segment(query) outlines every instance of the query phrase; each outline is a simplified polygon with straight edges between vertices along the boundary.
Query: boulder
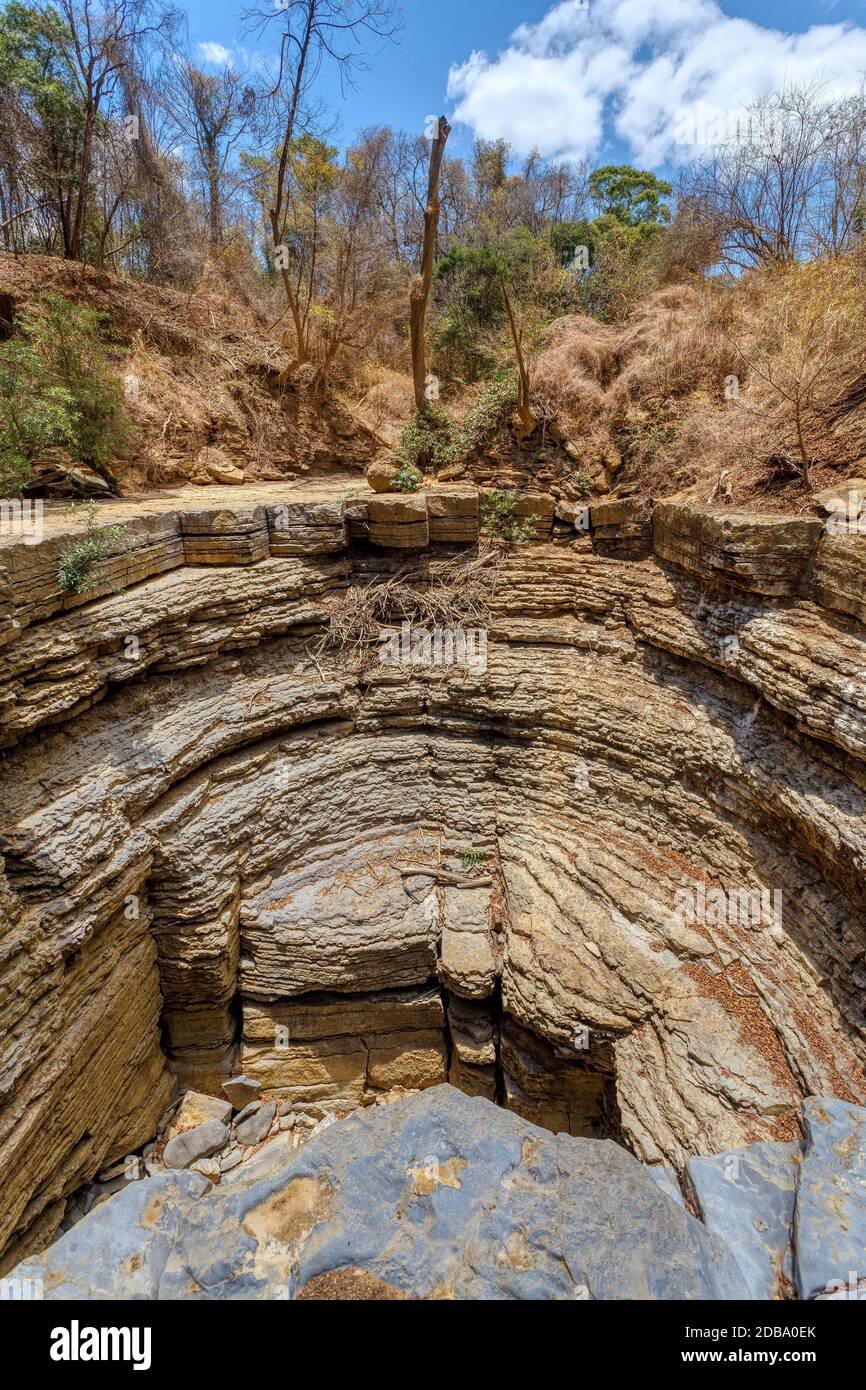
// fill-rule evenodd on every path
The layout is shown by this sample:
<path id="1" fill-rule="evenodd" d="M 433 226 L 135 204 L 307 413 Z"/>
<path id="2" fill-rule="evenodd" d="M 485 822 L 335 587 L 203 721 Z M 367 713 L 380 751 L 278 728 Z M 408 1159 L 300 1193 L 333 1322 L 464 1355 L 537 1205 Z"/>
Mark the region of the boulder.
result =
<path id="1" fill-rule="evenodd" d="M 376 493 L 387 493 L 395 491 L 394 480 L 402 465 L 400 460 L 392 457 L 387 457 L 375 460 L 368 465 L 365 475 L 367 483 Z"/>
<path id="2" fill-rule="evenodd" d="M 809 1097 L 803 1103 L 803 1118 L 806 1146 L 798 1181 L 794 1219 L 796 1250 L 796 1283 L 799 1296 L 807 1300 L 823 1292 L 841 1292 L 855 1286 L 865 1277 L 864 1256 L 866 1249 L 866 1109 L 839 1100 Z"/>
<path id="3" fill-rule="evenodd" d="M 249 1147 L 259 1143 L 267 1137 L 276 1113 L 276 1101 L 271 1101 L 262 1106 L 235 1128 L 235 1136 L 239 1144 Z"/>
<path id="4" fill-rule="evenodd" d="M 167 1179 L 146 1180 L 119 1193 L 19 1271 L 44 1280 L 45 1298 L 293 1298 L 313 1278 L 349 1268 L 415 1298 L 564 1300 L 587 1299 L 733 1299 L 749 1297 L 748 1285 L 726 1245 L 667 1197 L 638 1161 L 614 1143 L 551 1134 L 481 1099 L 441 1086 L 323 1127 L 296 1152 L 281 1138 L 202 1197 L 200 1187 L 185 1195 Z"/>
<path id="5" fill-rule="evenodd" d="M 261 1091 L 261 1083 L 245 1075 L 241 1074 L 233 1077 L 222 1084 L 222 1088 L 235 1110 L 242 1110 L 249 1104 L 259 1098 Z"/>
<path id="6" fill-rule="evenodd" d="M 685 1187 L 694 1200 L 703 1221 L 729 1245 L 746 1279 L 753 1299 L 771 1300 L 783 1297 L 792 1280 L 791 1242 L 796 1182 L 800 1153 L 799 1143 L 759 1143 L 712 1157 L 691 1157 L 685 1166 Z"/>
<path id="7" fill-rule="evenodd" d="M 221 449 L 210 447 L 203 450 L 196 461 L 205 468 L 207 476 L 215 482 L 224 485 L 242 485 L 246 479 L 243 469 L 237 466 Z"/>
<path id="8" fill-rule="evenodd" d="M 225 1124 L 229 1122 L 232 1112 L 232 1105 L 230 1101 L 203 1093 L 190 1090 L 183 1095 L 180 1104 L 171 1117 L 166 1133 L 171 1138 L 183 1131 L 200 1126 L 209 1121 L 215 1120 Z"/>
<path id="9" fill-rule="evenodd" d="M 199 1160 L 219 1152 L 229 1140 L 229 1131 L 225 1125 L 217 1120 L 210 1120 L 205 1123 L 177 1135 L 168 1142 L 163 1153 L 163 1162 L 167 1168 L 182 1169 L 190 1167 Z"/>

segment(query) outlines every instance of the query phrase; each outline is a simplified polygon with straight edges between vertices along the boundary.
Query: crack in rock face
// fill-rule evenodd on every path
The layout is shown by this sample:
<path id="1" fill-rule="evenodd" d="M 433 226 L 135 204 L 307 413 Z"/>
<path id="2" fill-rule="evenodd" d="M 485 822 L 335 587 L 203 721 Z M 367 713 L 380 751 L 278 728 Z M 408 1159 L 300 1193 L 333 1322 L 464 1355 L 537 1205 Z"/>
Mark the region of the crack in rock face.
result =
<path id="1" fill-rule="evenodd" d="M 598 544 L 553 520 L 544 541 L 507 551 L 488 607 L 484 669 L 371 661 L 357 668 L 316 643 L 349 585 L 392 578 L 408 552 L 434 575 L 454 547 L 434 538 L 450 507 L 440 497 L 425 526 L 420 498 L 407 520 L 380 497 L 372 544 L 360 502 L 324 494 L 315 500 L 129 515 L 126 548 L 107 564 L 107 591 L 82 604 L 56 592 L 57 536 L 0 550 L 0 911 L 4 1005 L 0 1132 L 4 1187 L 0 1234 L 5 1269 L 55 1237 L 72 1193 L 153 1139 L 172 1096 L 185 1090 L 221 1098 L 230 1077 L 268 1105 L 269 1134 L 301 1117 L 338 1116 L 446 1082 L 555 1133 L 615 1140 L 641 1161 L 682 1171 L 689 1159 L 764 1141 L 798 1145 L 804 1096 L 866 1102 L 866 848 L 866 698 L 862 547 L 802 522 L 698 514 L 660 503 L 653 518 L 608 517 Z M 313 1183 L 246 1219 L 300 1231 L 330 1199 Z M 408 1182 L 421 1194 L 461 1186 L 461 1155 L 415 1154 Z M 203 1170 L 216 1182 L 232 1166 L 209 1149 Z"/>

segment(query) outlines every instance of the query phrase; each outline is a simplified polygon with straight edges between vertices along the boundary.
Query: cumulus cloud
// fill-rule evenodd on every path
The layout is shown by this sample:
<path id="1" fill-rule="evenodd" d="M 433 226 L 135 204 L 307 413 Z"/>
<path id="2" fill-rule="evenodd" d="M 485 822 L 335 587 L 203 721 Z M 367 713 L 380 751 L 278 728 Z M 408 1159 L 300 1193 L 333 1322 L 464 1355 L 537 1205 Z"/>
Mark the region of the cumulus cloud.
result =
<path id="1" fill-rule="evenodd" d="M 198 50 L 204 62 L 214 66 L 226 66 L 232 59 L 232 51 L 217 42 L 209 41 L 198 43 Z"/>
<path id="2" fill-rule="evenodd" d="M 815 25 L 802 33 L 786 33 L 725 14 L 715 0 L 589 0 L 563 0 L 535 24 L 522 24 L 512 35 L 507 48 L 493 59 L 478 51 L 450 70 L 448 92 L 456 104 L 455 117 L 484 139 L 506 138 L 521 155 L 537 148 L 548 157 L 573 160 L 594 155 L 612 137 L 624 142 L 637 162 L 652 166 L 683 156 L 677 137 L 686 111 L 738 111 L 755 98 L 788 85 L 824 82 L 828 96 L 857 92 L 866 73 L 866 29 L 849 23 Z"/>

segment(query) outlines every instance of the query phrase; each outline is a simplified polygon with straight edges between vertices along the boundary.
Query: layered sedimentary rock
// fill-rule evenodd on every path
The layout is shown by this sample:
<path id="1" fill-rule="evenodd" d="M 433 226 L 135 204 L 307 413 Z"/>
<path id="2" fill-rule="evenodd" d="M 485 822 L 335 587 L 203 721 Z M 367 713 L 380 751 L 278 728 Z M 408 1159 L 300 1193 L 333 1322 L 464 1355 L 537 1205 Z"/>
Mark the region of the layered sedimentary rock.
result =
<path id="1" fill-rule="evenodd" d="M 344 502 L 336 496 L 259 495 L 246 509 L 233 488 L 231 509 L 133 515 L 96 599 L 67 601 L 55 585 L 60 538 L 0 548 L 2 679 L 0 683 L 0 826 L 4 1033 L 0 1133 L 6 1262 L 51 1236 L 75 1187 L 153 1134 L 173 1083 L 214 1092 L 237 1069 L 261 1083 L 263 1094 L 342 1113 L 394 1090 L 451 1082 L 558 1132 L 613 1136 L 646 1162 L 670 1164 L 756 1142 L 799 1143 L 804 1095 L 866 1100 L 864 805 L 866 801 L 866 643 L 856 604 L 863 585 L 853 543 L 840 563 L 819 523 L 695 515 L 671 502 L 646 515 L 602 515 L 598 541 L 531 504 L 551 540 L 511 551 L 492 597 L 484 669 L 373 665 L 357 673 L 316 646 L 329 612 L 351 580 L 394 571 L 411 535 L 450 535 L 409 559 L 416 570 L 451 552 L 453 527 L 471 541 L 476 515 L 464 496 Z"/>

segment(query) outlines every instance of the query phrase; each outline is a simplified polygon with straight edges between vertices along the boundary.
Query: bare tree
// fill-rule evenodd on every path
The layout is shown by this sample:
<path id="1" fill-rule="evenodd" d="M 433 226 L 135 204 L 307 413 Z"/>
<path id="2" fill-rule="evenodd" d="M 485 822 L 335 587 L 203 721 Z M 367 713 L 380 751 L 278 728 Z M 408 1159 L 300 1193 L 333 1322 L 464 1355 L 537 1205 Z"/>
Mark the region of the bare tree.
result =
<path id="1" fill-rule="evenodd" d="M 275 249 L 284 246 L 292 200 L 291 161 L 295 141 L 308 125 L 313 89 L 325 63 L 335 65 L 342 83 L 350 85 L 356 72 L 366 66 L 361 45 L 369 39 L 388 39 L 397 29 L 394 0 L 285 0 L 277 12 L 255 8 L 246 12 L 247 28 L 259 34 L 276 23 L 280 30 L 279 71 L 267 96 L 276 131 L 276 168 L 268 219 Z M 287 255 L 281 255 L 278 262 L 296 340 L 296 357 L 287 374 L 308 359 L 300 304 Z"/>
<path id="2" fill-rule="evenodd" d="M 56 8 L 64 23 L 65 31 L 57 38 L 78 97 L 81 119 L 69 152 L 69 168 L 57 168 L 57 197 L 65 257 L 82 259 L 86 221 L 92 195 L 91 181 L 101 121 L 111 111 L 125 71 L 136 48 L 159 34 L 167 34 L 177 23 L 177 12 L 153 0 L 57 0 Z"/>
<path id="3" fill-rule="evenodd" d="M 787 88 L 750 104 L 724 142 L 684 171 L 679 192 L 716 229 L 724 262 L 732 268 L 785 266 L 814 250 L 831 250 L 835 255 L 850 245 L 866 182 L 863 136 L 866 129 L 866 104 L 862 95 L 844 102 L 826 101 L 821 84 Z"/>
<path id="4" fill-rule="evenodd" d="M 439 183 L 446 144 L 451 128 L 446 118 L 442 116 L 437 120 L 436 131 L 431 146 L 425 214 L 421 270 L 414 280 L 410 292 L 410 326 L 413 381 L 416 409 L 423 414 L 427 409 L 426 386 L 426 357 L 425 324 L 436 253 L 440 208 Z"/>
<path id="5" fill-rule="evenodd" d="M 189 60 L 175 58 L 172 64 L 173 83 L 166 90 L 165 101 L 180 134 L 193 155 L 195 171 L 201 184 L 206 213 L 209 245 L 213 253 L 222 246 L 226 176 L 229 160 L 246 132 L 254 115 L 255 99 L 253 89 L 240 74 L 227 65 L 216 73 L 208 73 Z"/>

